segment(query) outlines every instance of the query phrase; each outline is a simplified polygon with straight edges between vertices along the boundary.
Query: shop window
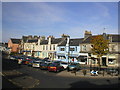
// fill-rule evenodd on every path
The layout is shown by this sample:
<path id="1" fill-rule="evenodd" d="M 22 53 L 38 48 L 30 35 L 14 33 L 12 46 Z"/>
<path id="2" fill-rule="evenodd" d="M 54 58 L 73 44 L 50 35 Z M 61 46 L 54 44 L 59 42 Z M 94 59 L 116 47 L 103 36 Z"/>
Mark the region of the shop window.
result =
<path id="1" fill-rule="evenodd" d="M 108 62 L 108 64 L 115 64 L 115 60 L 113 59 L 109 59 Z"/>

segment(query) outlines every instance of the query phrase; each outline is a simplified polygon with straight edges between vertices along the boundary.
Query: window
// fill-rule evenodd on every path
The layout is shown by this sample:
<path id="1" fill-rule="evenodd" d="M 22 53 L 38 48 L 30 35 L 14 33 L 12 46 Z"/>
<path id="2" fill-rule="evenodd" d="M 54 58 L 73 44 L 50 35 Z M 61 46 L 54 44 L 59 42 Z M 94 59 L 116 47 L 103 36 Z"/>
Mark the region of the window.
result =
<path id="1" fill-rule="evenodd" d="M 83 45 L 83 51 L 86 51 L 86 45 Z"/>
<path id="2" fill-rule="evenodd" d="M 77 48 L 76 46 L 76 50 L 77 52 Z"/>
<path id="3" fill-rule="evenodd" d="M 55 50 L 55 45 L 53 45 L 53 50 Z"/>
<path id="4" fill-rule="evenodd" d="M 43 50 L 45 50 L 45 46 L 43 44 Z"/>
<path id="5" fill-rule="evenodd" d="M 75 48 L 70 48 L 70 51 L 75 51 Z"/>
<path id="6" fill-rule="evenodd" d="M 48 50 L 48 46 L 46 44 L 46 50 Z"/>
<path id="7" fill-rule="evenodd" d="M 50 51 L 51 49 L 51 44 L 50 46 Z"/>
<path id="8" fill-rule="evenodd" d="M 65 48 L 60 48 L 60 51 L 65 51 Z"/>
<path id="9" fill-rule="evenodd" d="M 93 48 L 93 45 L 91 45 L 91 48 Z"/>

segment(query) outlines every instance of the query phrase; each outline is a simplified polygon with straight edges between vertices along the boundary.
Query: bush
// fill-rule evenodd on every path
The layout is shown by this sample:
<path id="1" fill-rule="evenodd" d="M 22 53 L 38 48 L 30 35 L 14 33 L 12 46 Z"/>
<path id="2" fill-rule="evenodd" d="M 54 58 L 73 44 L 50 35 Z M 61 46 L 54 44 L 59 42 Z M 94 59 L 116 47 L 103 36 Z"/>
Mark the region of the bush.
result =
<path id="1" fill-rule="evenodd" d="M 82 70 L 84 77 L 87 73 L 87 70 L 85 69 Z"/>

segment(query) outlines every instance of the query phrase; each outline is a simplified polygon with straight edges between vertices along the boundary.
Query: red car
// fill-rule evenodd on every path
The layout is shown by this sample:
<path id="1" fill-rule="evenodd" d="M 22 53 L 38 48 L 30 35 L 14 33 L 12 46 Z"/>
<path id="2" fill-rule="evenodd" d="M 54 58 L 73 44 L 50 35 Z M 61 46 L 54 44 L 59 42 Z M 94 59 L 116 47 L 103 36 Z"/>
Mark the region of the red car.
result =
<path id="1" fill-rule="evenodd" d="M 48 66 L 48 71 L 52 71 L 57 72 L 64 70 L 64 67 L 59 65 L 60 64 L 57 64 L 53 63 Z"/>

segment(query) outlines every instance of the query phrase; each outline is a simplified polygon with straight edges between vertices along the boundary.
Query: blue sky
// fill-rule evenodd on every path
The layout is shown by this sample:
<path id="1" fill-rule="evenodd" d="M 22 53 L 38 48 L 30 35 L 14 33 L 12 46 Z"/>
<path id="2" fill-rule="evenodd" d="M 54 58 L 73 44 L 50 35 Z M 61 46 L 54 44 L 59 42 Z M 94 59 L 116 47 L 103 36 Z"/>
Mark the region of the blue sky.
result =
<path id="1" fill-rule="evenodd" d="M 86 30 L 91 31 L 93 35 L 99 34 L 103 33 L 104 29 L 105 28 L 106 28 L 105 32 L 112 34 L 117 34 L 118 32 L 118 3 L 116 2 L 45 2 L 3 2 L 2 5 L 2 38 L 3 42 L 8 42 L 9 38 L 20 38 L 24 35 L 36 35 L 43 36 L 43 35 L 47 37 L 47 36 L 52 35 L 59 38 L 62 33 L 70 35 L 71 38 L 80 38 L 84 37 L 84 31 Z"/>

